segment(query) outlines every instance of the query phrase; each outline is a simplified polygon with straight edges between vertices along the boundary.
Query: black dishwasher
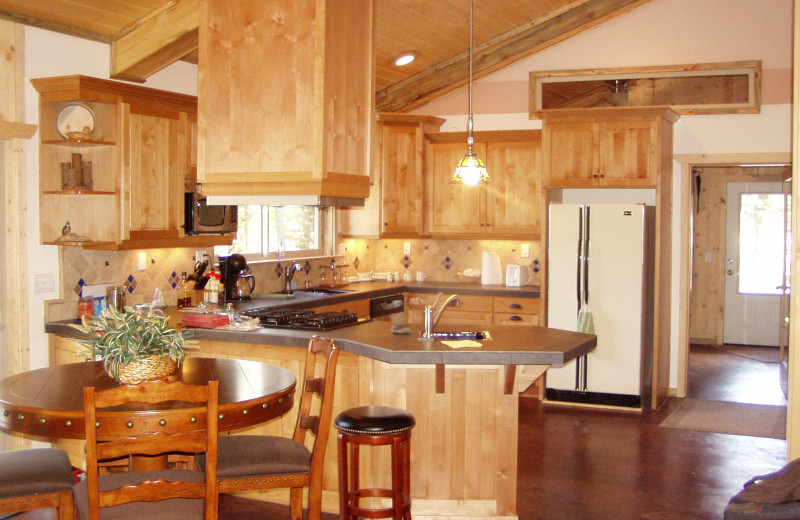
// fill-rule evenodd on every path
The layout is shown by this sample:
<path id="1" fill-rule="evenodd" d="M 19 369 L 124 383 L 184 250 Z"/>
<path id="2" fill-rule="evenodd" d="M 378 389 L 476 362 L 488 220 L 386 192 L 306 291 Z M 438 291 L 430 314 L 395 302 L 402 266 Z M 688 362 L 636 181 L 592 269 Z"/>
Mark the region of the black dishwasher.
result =
<path id="1" fill-rule="evenodd" d="M 374 297 L 370 299 L 370 317 L 374 320 L 382 320 L 396 322 L 400 322 L 404 320 L 404 298 L 403 294 L 395 294 L 391 295 Z"/>

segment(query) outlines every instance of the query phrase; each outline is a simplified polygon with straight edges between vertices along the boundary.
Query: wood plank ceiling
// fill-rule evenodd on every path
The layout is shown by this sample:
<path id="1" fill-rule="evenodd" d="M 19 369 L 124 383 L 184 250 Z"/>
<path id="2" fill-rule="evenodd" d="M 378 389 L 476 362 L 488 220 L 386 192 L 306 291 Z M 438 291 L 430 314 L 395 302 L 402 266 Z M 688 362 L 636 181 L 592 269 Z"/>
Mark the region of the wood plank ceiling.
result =
<path id="1" fill-rule="evenodd" d="M 111 76 L 121 79 L 144 81 L 150 75 L 178 58 L 196 62 L 197 22 L 190 13 L 195 13 L 200 0 L 0 0 L 0 17 L 35 26 L 93 40 L 112 44 Z M 468 78 L 469 0 L 376 0 L 375 74 L 376 104 L 379 110 L 397 111 L 408 110 L 465 83 Z M 474 77 L 480 77 L 651 0 L 475 0 L 474 61 Z M 404 51 L 416 51 L 420 56 L 411 64 L 402 68 L 389 64 L 391 58 Z"/>

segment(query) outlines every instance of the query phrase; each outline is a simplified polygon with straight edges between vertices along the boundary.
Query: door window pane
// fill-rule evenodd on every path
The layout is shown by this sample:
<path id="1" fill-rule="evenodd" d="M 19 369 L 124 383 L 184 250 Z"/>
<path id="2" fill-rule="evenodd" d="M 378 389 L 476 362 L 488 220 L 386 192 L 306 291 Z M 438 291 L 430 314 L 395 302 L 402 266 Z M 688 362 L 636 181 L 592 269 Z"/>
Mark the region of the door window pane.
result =
<path id="1" fill-rule="evenodd" d="M 784 196 L 780 194 L 761 194 L 751 193 L 741 195 L 740 204 L 739 269 L 739 293 L 744 294 L 779 294 L 783 276 L 784 228 Z"/>

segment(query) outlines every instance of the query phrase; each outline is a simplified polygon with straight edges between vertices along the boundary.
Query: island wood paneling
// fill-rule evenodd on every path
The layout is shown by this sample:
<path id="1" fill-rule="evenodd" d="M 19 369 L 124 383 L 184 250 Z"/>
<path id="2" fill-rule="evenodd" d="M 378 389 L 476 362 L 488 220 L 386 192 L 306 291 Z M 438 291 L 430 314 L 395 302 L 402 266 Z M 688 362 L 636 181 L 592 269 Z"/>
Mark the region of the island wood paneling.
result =
<path id="1" fill-rule="evenodd" d="M 690 302 L 689 336 L 691 342 L 714 344 L 722 344 L 725 270 L 726 199 L 727 183 L 736 182 L 781 181 L 784 174 L 790 171 L 787 167 L 758 167 L 754 168 L 732 167 L 704 167 L 696 170 L 699 177 L 700 193 L 695 193 L 691 291 Z M 712 262 L 705 262 L 706 255 L 710 256 Z"/>

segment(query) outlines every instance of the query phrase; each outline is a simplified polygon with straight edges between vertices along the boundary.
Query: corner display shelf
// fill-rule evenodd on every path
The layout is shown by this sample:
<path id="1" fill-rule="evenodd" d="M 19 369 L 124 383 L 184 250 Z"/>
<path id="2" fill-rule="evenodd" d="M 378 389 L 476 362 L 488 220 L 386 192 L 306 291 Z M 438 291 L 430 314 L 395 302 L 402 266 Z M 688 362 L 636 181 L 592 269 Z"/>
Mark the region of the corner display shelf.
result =
<path id="1" fill-rule="evenodd" d="M 81 247 L 89 249 L 121 250 L 168 247 L 203 247 L 232 243 L 233 235 L 185 236 L 182 229 L 184 190 L 194 188 L 196 182 L 191 179 L 192 123 L 197 117 L 197 97 L 83 76 L 66 76 L 30 80 L 39 93 L 40 172 L 40 243 Z M 73 232 L 90 240 L 80 242 L 57 241 L 67 220 Z"/>

